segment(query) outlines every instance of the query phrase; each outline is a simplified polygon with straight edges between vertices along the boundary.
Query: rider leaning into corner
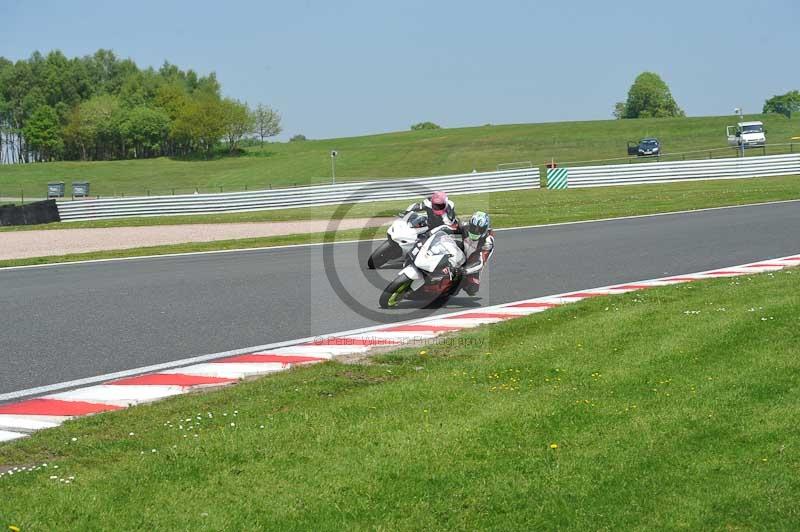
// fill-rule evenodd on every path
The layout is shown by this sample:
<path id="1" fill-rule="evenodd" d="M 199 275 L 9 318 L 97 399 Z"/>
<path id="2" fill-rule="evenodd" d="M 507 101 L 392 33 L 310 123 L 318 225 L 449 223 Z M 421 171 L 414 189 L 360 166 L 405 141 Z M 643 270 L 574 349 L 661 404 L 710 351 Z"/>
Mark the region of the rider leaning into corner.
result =
<path id="1" fill-rule="evenodd" d="M 462 225 L 460 229 L 463 239 L 463 244 L 466 261 L 460 272 L 464 277 L 462 287 L 468 295 L 473 296 L 479 291 L 480 283 L 480 274 L 493 253 L 495 240 L 489 215 L 481 211 L 477 211 L 472 216 L 467 224 Z"/>
<path id="2" fill-rule="evenodd" d="M 428 226 L 431 230 L 441 226 L 447 226 L 451 231 L 455 232 L 459 230 L 459 222 L 456 215 L 454 203 L 447 198 L 447 193 L 440 191 L 433 193 L 430 197 L 421 202 L 415 203 L 409 206 L 405 212 L 420 210 L 426 211 L 428 218 Z"/>

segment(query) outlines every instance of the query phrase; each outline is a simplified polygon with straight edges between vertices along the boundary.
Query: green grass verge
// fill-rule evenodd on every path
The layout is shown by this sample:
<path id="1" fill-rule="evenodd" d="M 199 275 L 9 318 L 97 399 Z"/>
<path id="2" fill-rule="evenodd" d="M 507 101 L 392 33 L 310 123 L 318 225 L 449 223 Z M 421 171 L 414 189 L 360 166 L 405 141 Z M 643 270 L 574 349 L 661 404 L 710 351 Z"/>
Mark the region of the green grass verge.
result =
<path id="1" fill-rule="evenodd" d="M 669 119 L 616 120 L 492 126 L 401 132 L 368 136 L 287 143 L 271 143 L 262 148 L 249 148 L 244 156 L 205 161 L 187 161 L 160 159 L 101 162 L 67 162 L 21 165 L 0 165 L 0 196 L 18 196 L 21 188 L 27 197 L 46 194 L 46 183 L 54 181 L 90 181 L 93 195 L 143 195 L 149 190 L 151 194 L 191 193 L 197 188 L 205 192 L 236 191 L 309 184 L 330 182 L 330 149 L 338 150 L 337 177 L 339 181 L 395 177 L 429 176 L 495 170 L 499 163 L 527 161 L 539 166 L 553 158 L 559 162 L 626 157 L 626 142 L 649 136 L 660 137 L 666 153 L 726 147 L 725 126 L 736 122 L 733 116 Z M 780 115 L 750 115 L 746 119 L 763 120 L 770 143 L 788 143 L 800 130 L 797 118 L 789 120 Z M 718 158 L 735 155 L 732 151 L 712 154 Z M 787 148 L 775 146 L 769 153 L 785 152 Z M 699 153 L 688 157 L 704 158 L 709 154 Z M 761 150 L 750 150 L 747 154 L 761 154 Z"/>
<path id="2" fill-rule="evenodd" d="M 800 447 L 798 391 L 800 324 L 800 270 L 772 274 L 714 280 L 590 300 L 474 331 L 423 352 L 405 350 L 378 356 L 371 365 L 349 365 L 333 362 L 292 371 L 207 394 L 197 394 L 79 420 L 0 447 L 0 464 L 48 464 L 48 468 L 1 478 L 0 524 L 16 524 L 24 530 L 479 530 L 656 530 L 796 530 L 800 525 Z M 69 485 L 49 477 L 74 478 Z"/>
<path id="3" fill-rule="evenodd" d="M 596 219 L 794 199 L 800 198 L 800 178 L 796 176 L 611 187 L 562 191 L 533 190 L 474 195 L 456 196 L 458 211 L 463 214 L 482 209 L 491 213 L 494 225 L 498 228 Z M 310 234 L 183 244 L 37 258 L 0 261 L 0 267 L 110 258 L 192 252 L 322 242 L 325 234 Z M 282 210 L 198 217 L 147 218 L 0 228 L 8 230 L 29 230 L 33 228 L 74 228 L 155 225 L 170 223 L 217 223 L 296 220 L 305 219 L 330 219 L 338 207 L 324 207 L 309 209 Z M 346 213 L 347 217 L 391 216 L 408 205 L 407 201 L 355 205 Z M 337 239 L 370 238 L 380 236 L 377 227 L 363 232 L 356 230 L 337 233 Z"/>

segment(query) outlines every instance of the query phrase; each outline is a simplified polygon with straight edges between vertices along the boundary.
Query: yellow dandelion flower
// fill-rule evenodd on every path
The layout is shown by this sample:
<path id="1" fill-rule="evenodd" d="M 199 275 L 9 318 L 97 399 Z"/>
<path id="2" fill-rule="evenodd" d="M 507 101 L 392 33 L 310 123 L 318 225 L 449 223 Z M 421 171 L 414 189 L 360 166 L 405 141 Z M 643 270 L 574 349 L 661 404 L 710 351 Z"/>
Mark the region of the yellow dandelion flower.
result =
<path id="1" fill-rule="evenodd" d="M 427 354 L 427 351 L 425 350 L 423 350 L 419 352 L 420 353 L 418 354 L 423 356 Z"/>
<path id="2" fill-rule="evenodd" d="M 20 528 L 14 525 L 9 525 L 8 527 L 9 531 L 14 532 L 20 532 Z"/>
<path id="3" fill-rule="evenodd" d="M 551 448 L 549 449 L 556 449 L 558 448 L 558 444 L 556 443 L 551 443 L 549 447 Z"/>

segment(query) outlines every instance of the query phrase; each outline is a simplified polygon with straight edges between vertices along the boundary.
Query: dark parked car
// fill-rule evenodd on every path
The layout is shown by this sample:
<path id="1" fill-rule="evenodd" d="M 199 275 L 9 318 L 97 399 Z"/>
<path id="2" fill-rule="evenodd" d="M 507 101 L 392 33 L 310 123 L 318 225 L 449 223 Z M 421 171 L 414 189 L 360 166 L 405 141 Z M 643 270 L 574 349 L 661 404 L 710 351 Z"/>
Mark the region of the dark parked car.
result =
<path id="1" fill-rule="evenodd" d="M 638 146 L 637 153 L 638 156 L 656 156 L 660 155 L 660 144 L 657 138 L 645 138 L 640 141 Z"/>
<path id="2" fill-rule="evenodd" d="M 637 142 L 633 141 L 629 141 L 627 144 L 627 154 L 630 156 L 657 156 L 661 154 L 660 149 L 661 148 L 658 139 L 654 138 L 646 138 Z"/>

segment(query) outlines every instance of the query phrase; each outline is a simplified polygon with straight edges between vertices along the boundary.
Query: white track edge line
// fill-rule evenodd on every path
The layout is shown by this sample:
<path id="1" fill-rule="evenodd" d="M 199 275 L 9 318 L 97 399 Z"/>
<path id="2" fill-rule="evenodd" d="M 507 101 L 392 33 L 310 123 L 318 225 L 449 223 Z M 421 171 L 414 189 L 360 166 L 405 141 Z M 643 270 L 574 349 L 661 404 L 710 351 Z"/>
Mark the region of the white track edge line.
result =
<path id="1" fill-rule="evenodd" d="M 346 240 L 331 242 L 320 242 L 301 244 L 291 244 L 250 248 L 242 248 L 166 254 L 86 260 L 87 261 L 73 261 L 56 263 L 0 267 L 0 272 L 14 270 L 51 267 L 81 264 L 86 264 L 147 259 L 169 258 L 198 255 L 268 251 L 304 247 L 313 247 L 325 245 L 348 244 L 363 242 L 367 240 Z M 511 227 L 493 229 L 497 232 L 532 229 L 595 223 L 684 214 L 688 214 L 719 210 L 764 206 L 796 202 L 800 202 L 800 199 L 790 199 L 737 205 L 723 206 L 635 215 L 574 221 Z"/>
<path id="2" fill-rule="evenodd" d="M 724 206 L 702 208 L 677 211 L 660 212 L 651 214 L 631 215 L 625 216 L 565 222 L 559 222 L 548 224 L 542 224 L 493 229 L 496 231 L 504 231 L 541 228 L 594 223 L 613 221 L 665 216 L 697 213 L 711 211 L 772 205 L 796 202 L 800 202 L 800 199 L 791 199 L 789 200 L 778 200 L 765 202 Z"/>

